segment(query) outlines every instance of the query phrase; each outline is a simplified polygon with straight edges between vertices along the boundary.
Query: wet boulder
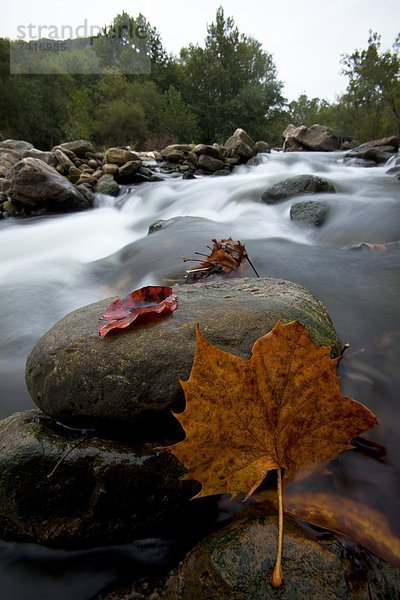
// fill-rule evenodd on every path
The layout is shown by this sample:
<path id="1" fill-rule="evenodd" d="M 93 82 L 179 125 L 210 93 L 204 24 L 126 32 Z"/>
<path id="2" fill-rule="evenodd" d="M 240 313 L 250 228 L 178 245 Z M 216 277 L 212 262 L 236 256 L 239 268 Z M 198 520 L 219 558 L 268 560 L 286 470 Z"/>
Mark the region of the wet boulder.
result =
<path id="1" fill-rule="evenodd" d="M 325 222 L 329 212 L 329 206 L 327 202 L 319 201 L 306 201 L 304 202 L 299 202 L 292 205 L 290 211 L 290 218 L 292 220 L 305 225 L 320 226 Z"/>
<path id="2" fill-rule="evenodd" d="M 111 174 L 104 174 L 98 179 L 96 186 L 96 192 L 115 197 L 119 195 L 120 191 L 120 187 Z"/>
<path id="3" fill-rule="evenodd" d="M 194 492 L 194 482 L 180 480 L 186 471 L 173 455 L 155 448 L 156 443 L 139 443 L 133 439 L 114 440 L 96 435 L 87 435 L 61 427 L 37 410 L 14 414 L 0 423 L 0 538 L 6 540 L 32 542 L 59 547 L 81 547 L 100 544 L 121 543 L 140 537 L 148 537 L 158 534 L 163 525 L 176 516 Z"/>
<path id="4" fill-rule="evenodd" d="M 171 314 L 137 322 L 133 328 L 124 330 L 101 339 L 97 332 L 98 319 L 113 299 L 103 300 L 72 312 L 60 321 L 38 341 L 28 358 L 26 366 L 26 384 L 33 400 L 45 413 L 61 421 L 71 423 L 134 423 L 157 414 L 159 419 L 170 418 L 169 409 L 181 410 L 185 403 L 179 379 L 188 379 L 193 362 L 195 347 L 195 330 L 198 323 L 209 341 L 223 349 L 247 359 L 256 340 L 270 330 L 280 318 L 284 323 L 297 319 L 309 328 L 312 337 L 316 343 L 330 345 L 337 352 L 340 346 L 330 319 L 323 305 L 303 287 L 287 281 L 267 278 L 253 279 L 242 278 L 185 285 L 177 285 L 173 288 L 178 297 L 178 308 Z"/>
<path id="5" fill-rule="evenodd" d="M 6 176 L 6 191 L 13 205 L 18 209 L 22 208 L 27 212 L 35 211 L 44 208 L 49 211 L 55 212 L 59 211 L 80 210 L 88 207 L 88 202 L 75 186 L 52 167 L 41 160 L 36 158 L 25 158 L 15 164 Z"/>
<path id="6" fill-rule="evenodd" d="M 397 598 L 400 591 L 400 570 L 388 566 L 378 559 L 371 557 L 371 572 L 360 570 L 345 553 L 342 546 L 334 540 L 320 541 L 306 532 L 292 521 L 286 518 L 282 565 L 284 576 L 284 585 L 276 590 L 269 584 L 274 565 L 278 533 L 276 516 L 264 517 L 248 517 L 237 521 L 204 539 L 186 557 L 177 570 L 173 572 L 163 588 L 154 596 L 154 600 L 241 600 L 245 599 L 260 600 L 278 599 L 285 600 L 308 600 L 312 598 L 323 598 L 327 600 L 368 600 L 372 597 Z M 358 569 L 358 577 L 353 576 Z"/>
<path id="7" fill-rule="evenodd" d="M 335 190 L 332 184 L 326 180 L 316 176 L 307 174 L 293 177 L 284 180 L 266 189 L 261 196 L 262 200 L 268 204 L 274 204 L 285 200 L 292 197 L 306 195 L 325 193 L 334 193 Z"/>

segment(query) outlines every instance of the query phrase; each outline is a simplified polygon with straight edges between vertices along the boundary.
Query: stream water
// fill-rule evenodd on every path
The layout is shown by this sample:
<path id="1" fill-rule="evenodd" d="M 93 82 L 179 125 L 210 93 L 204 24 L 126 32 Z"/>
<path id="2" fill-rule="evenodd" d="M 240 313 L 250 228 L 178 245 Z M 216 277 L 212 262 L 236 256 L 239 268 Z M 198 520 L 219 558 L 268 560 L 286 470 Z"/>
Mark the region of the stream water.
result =
<path id="1" fill-rule="evenodd" d="M 105 297 L 126 293 L 143 285 L 160 284 L 183 279 L 186 268 L 180 256 L 194 256 L 194 251 L 206 252 L 211 239 L 231 237 L 244 243 L 260 275 L 292 280 L 310 289 L 327 307 L 341 340 L 350 344 L 341 363 L 342 392 L 364 403 L 377 414 L 380 426 L 365 436 L 373 443 L 384 447 L 377 460 L 372 453 L 358 452 L 340 462 L 341 474 L 335 484 L 337 489 L 386 515 L 393 532 L 400 536 L 400 430 L 399 426 L 400 352 L 400 245 L 390 243 L 400 240 L 400 182 L 386 174 L 387 166 L 367 169 L 344 164 L 340 153 L 279 154 L 261 155 L 260 165 L 239 167 L 232 176 L 183 180 L 174 178 L 125 190 L 118 201 L 104 196 L 97 199 L 97 208 L 83 213 L 0 222 L 0 332 L 0 418 L 33 406 L 24 385 L 24 362 L 35 341 L 60 318 L 73 309 Z M 68 554 L 68 561 L 60 553 L 28 545 L 1 544 L 0 549 L 0 588 L 13 590 L 12 600 L 50 598 L 88 600 L 114 579 L 122 576 L 136 551 L 133 546 Z M 306 173 L 318 175 L 333 183 L 338 193 L 323 196 L 330 206 L 327 221 L 320 227 L 306 227 L 290 220 L 290 206 L 298 199 L 268 206 L 260 200 L 261 193 L 269 186 L 287 177 Z M 167 227 L 147 236 L 148 226 L 158 219 L 169 219 L 179 216 L 188 218 L 177 219 Z M 239 276 L 255 276 L 247 265 Z M 108 553 L 113 559 L 101 559 Z"/>

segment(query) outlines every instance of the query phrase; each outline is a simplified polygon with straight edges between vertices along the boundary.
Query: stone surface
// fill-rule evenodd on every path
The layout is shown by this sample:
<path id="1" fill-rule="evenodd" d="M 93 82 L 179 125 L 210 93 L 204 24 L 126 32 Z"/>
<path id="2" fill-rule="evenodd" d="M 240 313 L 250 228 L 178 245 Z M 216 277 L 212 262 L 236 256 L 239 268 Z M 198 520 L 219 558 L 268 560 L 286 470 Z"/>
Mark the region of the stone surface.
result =
<path id="1" fill-rule="evenodd" d="M 194 489 L 194 482 L 181 481 L 184 469 L 174 456 L 164 451 L 155 449 L 155 443 L 141 444 L 95 437 L 82 438 L 82 433 L 68 431 L 38 411 L 34 410 L 15 414 L 0 423 L 0 537 L 5 540 L 38 542 L 46 545 L 62 547 L 120 543 L 141 537 L 156 535 L 167 520 L 173 518 L 186 503 Z"/>
<path id="2" fill-rule="evenodd" d="M 327 127 L 317 124 L 315 124 L 310 127 L 305 127 L 304 125 L 297 127 L 290 125 L 287 127 L 283 133 L 284 141 L 284 151 L 292 150 L 293 143 L 302 147 L 303 149 L 311 151 L 334 151 L 339 149 L 340 145 L 339 140 L 335 134 Z"/>
<path id="3" fill-rule="evenodd" d="M 20 140 L 6 139 L 8 140 L 0 141 L 0 149 L 5 148 L 13 150 L 20 154 L 22 151 L 27 150 L 31 150 L 35 147 L 30 143 L 25 141 Z"/>
<path id="4" fill-rule="evenodd" d="M 393 155 L 392 153 L 386 152 L 376 147 L 366 147 L 362 148 L 358 147 L 345 154 L 345 159 L 360 159 L 370 161 L 372 161 L 377 164 L 382 164 L 387 162 Z"/>
<path id="5" fill-rule="evenodd" d="M 74 167 L 74 164 L 70 158 L 59 148 L 55 148 L 53 152 L 53 153 L 59 164 L 63 167 L 64 171 L 68 173 L 71 167 Z"/>
<path id="6" fill-rule="evenodd" d="M 101 339 L 97 332 L 98 318 L 102 315 L 112 299 L 103 300 L 70 313 L 41 338 L 29 355 L 26 366 L 26 384 L 33 400 L 45 413 L 66 422 L 93 423 L 104 421 L 134 422 L 149 414 L 169 415 L 168 409 L 183 409 L 184 398 L 179 379 L 188 379 L 192 365 L 195 347 L 195 330 L 198 322 L 208 340 L 222 349 L 248 359 L 255 341 L 271 329 L 279 318 L 285 322 L 297 319 L 309 328 L 315 343 L 334 345 L 336 353 L 340 346 L 329 317 L 323 305 L 304 288 L 291 282 L 267 278 L 253 279 L 242 278 L 188 285 L 177 285 L 173 288 L 178 297 L 178 308 L 171 314 L 136 323 L 133 328 Z"/>
<path id="7" fill-rule="evenodd" d="M 255 143 L 255 148 L 257 153 L 269 153 L 271 152 L 269 144 L 267 142 L 260 140 Z"/>
<path id="8" fill-rule="evenodd" d="M 238 128 L 230 138 L 226 141 L 224 145 L 227 151 L 227 156 L 230 158 L 238 158 L 244 162 L 246 161 L 257 153 L 255 143 L 249 135 L 242 129 Z"/>
<path id="9" fill-rule="evenodd" d="M 69 180 L 58 173 L 55 169 L 36 158 L 25 158 L 14 165 L 7 175 L 7 194 L 14 205 L 27 211 L 45 208 L 50 211 L 80 210 L 88 207 L 87 201 L 73 184 Z"/>
<path id="10" fill-rule="evenodd" d="M 308 195 L 320 193 L 331 193 L 335 192 L 334 187 L 327 181 L 319 177 L 312 175 L 300 175 L 286 179 L 265 190 L 261 196 L 263 201 L 269 204 L 274 204 L 296 196 Z"/>
<path id="11" fill-rule="evenodd" d="M 400 592 L 400 571 L 390 567 L 374 557 L 371 558 L 373 572 L 360 572 L 357 579 L 351 575 L 357 568 L 345 555 L 343 549 L 335 540 L 320 542 L 286 518 L 282 565 L 285 582 L 281 588 L 274 590 L 269 581 L 273 570 L 277 543 L 277 516 L 240 519 L 206 538 L 188 555 L 162 588 L 152 598 L 167 600 L 265 600 L 273 599 L 284 600 L 349 600 L 369 600 L 373 598 L 397 599 Z"/>
<path id="12" fill-rule="evenodd" d="M 139 160 L 138 155 L 134 152 L 121 148 L 109 148 L 105 154 L 105 163 L 110 163 L 115 165 L 122 166 L 128 162 L 133 161 Z"/>
<path id="13" fill-rule="evenodd" d="M 41 160 L 47 164 L 54 167 L 57 163 L 54 154 L 50 152 L 41 151 L 34 148 L 22 151 L 21 158 L 36 158 Z"/>
<path id="14" fill-rule="evenodd" d="M 133 160 L 135 161 L 130 161 L 126 163 L 121 167 L 119 169 L 118 174 L 120 178 L 124 180 L 128 180 L 139 171 L 140 167 L 141 169 L 142 161 L 140 160 Z"/>
<path id="15" fill-rule="evenodd" d="M 71 152 L 78 157 L 85 157 L 86 153 L 90 152 L 94 154 L 95 150 L 92 143 L 86 140 L 73 140 L 75 141 L 66 142 L 58 145 L 56 148 L 60 148 L 64 153 Z"/>
<path id="16" fill-rule="evenodd" d="M 223 161 L 219 159 L 212 156 L 205 154 L 201 154 L 198 159 L 197 164 L 199 168 L 208 170 L 214 172 L 219 170 L 224 169 L 225 165 Z"/>
<path id="17" fill-rule="evenodd" d="M 320 201 L 306 201 L 304 202 L 299 202 L 291 206 L 290 215 L 291 220 L 307 225 L 318 226 L 322 225 L 325 222 L 329 212 L 329 207 L 328 203 Z"/>
<path id="18" fill-rule="evenodd" d="M 118 184 L 114 179 L 113 175 L 109 174 L 106 174 L 98 179 L 96 186 L 96 191 L 103 194 L 108 195 L 114 196 L 114 197 L 118 196 L 120 192 L 120 188 Z"/>
<path id="19" fill-rule="evenodd" d="M 382 138 L 379 139 L 371 140 L 358 146 L 361 148 L 369 148 L 376 147 L 393 146 L 398 151 L 400 144 L 400 138 L 397 136 L 390 136 Z"/>
<path id="20" fill-rule="evenodd" d="M 288 178 L 263 191 L 262 198 L 266 203 L 274 203 L 279 202 L 291 197 L 297 196 L 327 193 L 335 193 L 335 188 L 330 182 L 318 176 L 307 174 Z"/>
<path id="21" fill-rule="evenodd" d="M 193 149 L 193 153 L 198 156 L 203 155 L 207 155 L 217 159 L 221 160 L 222 156 L 221 157 L 221 152 L 219 148 L 211 145 L 203 144 L 197 144 Z"/>

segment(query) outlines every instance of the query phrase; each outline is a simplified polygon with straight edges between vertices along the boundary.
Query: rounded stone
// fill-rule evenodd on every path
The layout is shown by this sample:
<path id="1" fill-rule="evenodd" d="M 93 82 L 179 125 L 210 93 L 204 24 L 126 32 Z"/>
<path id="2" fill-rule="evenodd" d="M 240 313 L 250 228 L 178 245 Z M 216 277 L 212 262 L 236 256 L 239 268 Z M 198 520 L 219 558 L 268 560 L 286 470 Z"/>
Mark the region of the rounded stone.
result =
<path id="1" fill-rule="evenodd" d="M 319 201 L 306 201 L 304 202 L 299 202 L 291 206 L 290 215 L 291 220 L 301 223 L 305 225 L 320 226 L 325 222 L 329 212 L 329 206 L 327 202 Z"/>
<path id="2" fill-rule="evenodd" d="M 132 328 L 100 338 L 97 332 L 98 319 L 113 299 L 103 300 L 72 312 L 57 323 L 38 342 L 28 357 L 26 367 L 26 384 L 33 400 L 45 413 L 60 420 L 81 422 L 114 421 L 132 422 L 145 413 L 158 411 L 169 413 L 170 408 L 178 410 L 183 408 L 184 397 L 179 381 L 189 378 L 195 352 L 195 333 L 197 322 L 208 340 L 226 351 L 248 359 L 255 341 L 270 330 L 278 320 L 288 322 L 297 319 L 307 327 L 315 343 L 332 346 L 335 353 L 339 351 L 340 345 L 326 309 L 308 290 L 294 283 L 282 280 L 266 278 L 254 279 L 242 278 L 174 286 L 173 290 L 178 298 L 178 308 L 172 313 L 136 322 Z"/>
<path id="3" fill-rule="evenodd" d="M 342 546 L 336 540 L 320 542 L 286 518 L 282 563 L 284 582 L 281 588 L 275 590 L 269 582 L 274 566 L 278 533 L 276 516 L 255 518 L 249 517 L 233 523 L 220 531 L 205 538 L 184 560 L 179 567 L 170 577 L 163 589 L 154 594 L 154 600 L 241 600 L 245 599 L 258 600 L 280 599 L 285 600 L 306 600 L 320 598 L 327 600 L 368 600 L 372 597 L 397 598 L 400 590 L 400 570 L 390 567 L 374 557 L 370 560 L 373 564 L 371 571 L 379 573 L 378 577 L 363 571 L 349 560 Z M 352 577 L 358 570 L 358 577 Z"/>
<path id="4" fill-rule="evenodd" d="M 262 195 L 262 200 L 268 204 L 274 204 L 296 196 L 308 195 L 320 193 L 333 193 L 335 190 L 331 183 L 317 176 L 306 174 L 286 179 L 265 190 Z"/>
<path id="5" fill-rule="evenodd" d="M 5 540 L 31 542 L 60 547 L 81 547 L 100 544 L 123 543 L 141 537 L 158 536 L 161 528 L 178 515 L 194 492 L 194 481 L 182 481 L 185 470 L 173 455 L 157 448 L 155 443 L 139 443 L 125 438 L 119 441 L 67 430 L 37 410 L 14 414 L 0 423 L 0 537 Z"/>

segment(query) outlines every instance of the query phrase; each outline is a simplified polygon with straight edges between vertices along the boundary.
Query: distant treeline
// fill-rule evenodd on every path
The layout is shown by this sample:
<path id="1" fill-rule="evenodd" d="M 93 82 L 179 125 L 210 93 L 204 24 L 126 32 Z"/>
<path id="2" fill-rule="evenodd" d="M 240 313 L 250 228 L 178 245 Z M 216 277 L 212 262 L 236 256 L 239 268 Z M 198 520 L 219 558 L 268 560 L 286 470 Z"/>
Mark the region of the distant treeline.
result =
<path id="1" fill-rule="evenodd" d="M 204 46 L 190 45 L 182 49 L 178 58 L 170 55 L 163 46 L 160 35 L 141 14 L 136 20 L 125 13 L 116 16 L 111 26 L 91 38 L 60 41 L 50 39 L 33 42 L 0 40 L 0 136 L 28 140 L 38 148 L 47 149 L 62 141 L 81 138 L 91 140 L 100 147 L 129 144 L 137 149 L 157 149 L 173 142 L 224 142 L 237 127 L 242 127 L 256 140 L 265 140 L 272 145 L 280 145 L 282 132 L 288 123 L 309 125 L 318 122 L 332 128 L 340 138 L 364 141 L 400 132 L 400 36 L 396 38 L 391 50 L 383 51 L 379 34 L 370 32 L 366 48 L 341 58 L 343 71 L 349 78 L 347 92 L 333 103 L 303 95 L 288 104 L 272 57 L 256 39 L 240 33 L 232 18 L 226 17 L 221 6 L 213 22 L 208 26 Z"/>

